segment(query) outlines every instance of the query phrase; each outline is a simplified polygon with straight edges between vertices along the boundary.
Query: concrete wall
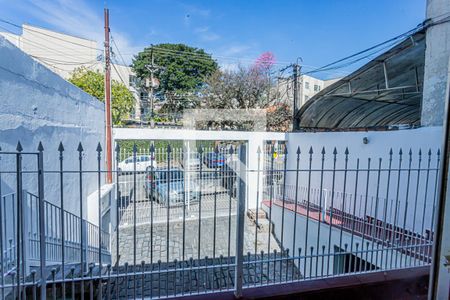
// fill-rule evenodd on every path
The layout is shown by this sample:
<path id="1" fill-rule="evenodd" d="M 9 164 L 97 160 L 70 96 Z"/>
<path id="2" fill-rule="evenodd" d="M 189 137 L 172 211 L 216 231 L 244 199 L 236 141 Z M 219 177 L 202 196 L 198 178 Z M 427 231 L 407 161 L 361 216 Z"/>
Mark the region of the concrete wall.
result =
<path id="1" fill-rule="evenodd" d="M 35 26 L 24 24 L 22 27 L 22 34 L 18 35 L 7 32 L 0 32 L 0 36 L 2 36 L 39 62 L 66 79 L 70 78 L 74 70 L 78 68 L 83 67 L 104 73 L 104 62 L 98 60 L 98 56 L 103 52 L 98 46 L 96 41 L 61 33 Z M 129 66 L 113 64 L 111 68 L 111 79 L 124 84 L 134 95 L 136 102 L 136 110 L 140 113 L 140 101 L 139 94 L 135 87 L 131 85 L 129 79 L 130 75 L 135 75 Z"/>
<path id="2" fill-rule="evenodd" d="M 61 140 L 65 146 L 64 157 L 64 164 L 65 170 L 78 170 L 78 158 L 77 145 L 81 141 L 85 150 L 83 157 L 84 170 L 95 170 L 97 166 L 97 154 L 95 150 L 98 142 L 104 144 L 104 108 L 101 102 L 66 81 L 36 61 L 4 39 L 0 37 L 0 146 L 3 151 L 14 151 L 19 139 L 25 151 L 36 151 L 40 140 L 44 147 L 44 165 L 46 170 L 59 170 L 59 160 L 58 145 Z M 74 173 L 64 174 L 64 197 L 67 210 L 79 214 L 79 187 L 78 175 Z M 24 155 L 24 169 L 33 173 L 24 174 L 24 184 L 26 189 L 33 193 L 37 192 L 36 156 Z M 59 179 L 56 173 L 45 173 L 45 198 L 50 201 L 59 204 Z M 97 188 L 96 174 L 85 174 L 83 178 L 83 201 L 86 202 L 86 196 Z M 16 186 L 14 174 L 2 174 L 2 194 L 15 191 Z M 0 170 L 15 171 L 15 158 L 11 155 L 1 155 Z"/>
<path id="3" fill-rule="evenodd" d="M 308 277 L 323 276 L 332 275 L 335 263 L 334 253 L 335 253 L 334 247 L 344 250 L 347 244 L 347 249 L 363 260 L 382 268 L 398 268 L 401 266 L 405 267 L 405 262 L 421 264 L 419 260 L 415 261 L 410 259 L 406 260 L 406 256 L 396 251 L 384 249 L 371 241 L 367 244 L 368 240 L 356 235 L 352 236 L 350 232 L 342 231 L 342 240 L 341 237 L 341 231 L 339 227 L 331 227 L 326 224 L 309 219 L 308 224 L 308 231 L 306 231 L 306 224 L 307 218 L 300 214 L 295 215 L 293 211 L 285 209 L 284 214 L 284 224 L 283 247 L 290 250 L 288 255 L 293 256 L 292 249 L 295 248 L 295 256 L 298 256 L 298 249 L 302 248 L 301 256 L 305 256 L 305 245 L 307 248 L 307 255 L 311 255 L 311 247 L 313 247 L 313 255 L 320 255 L 312 258 L 301 259 L 299 264 L 297 258 L 294 262 L 299 268 L 303 276 Z M 273 227 L 273 231 L 279 242 L 281 238 L 282 221 L 282 207 L 274 205 L 271 212 Z M 262 208 L 269 214 L 269 209 L 265 204 Z M 294 241 L 294 223 L 296 224 L 295 237 Z M 369 253 L 362 252 L 360 250 L 369 251 Z M 325 251 L 321 248 L 325 245 Z M 317 253 L 317 247 L 319 247 L 319 251 Z M 360 252 L 356 253 L 356 248 Z"/>
<path id="4" fill-rule="evenodd" d="M 397 209 L 403 214 L 404 210 L 408 211 L 408 217 L 406 221 L 406 228 L 421 231 L 423 226 L 425 230 L 431 228 L 435 201 L 436 179 L 436 169 L 429 172 L 421 171 L 419 177 L 417 169 L 419 162 L 419 149 L 422 150 L 421 170 L 428 168 L 428 149 L 432 151 L 430 168 L 437 168 L 437 150 L 441 147 L 442 131 L 440 127 L 429 127 L 409 130 L 362 132 L 287 133 L 288 147 L 288 168 L 286 184 L 295 188 L 296 182 L 296 153 L 298 145 L 301 150 L 299 169 L 303 170 L 299 173 L 298 186 L 306 189 L 309 183 L 311 190 L 327 189 L 328 193 L 327 206 L 331 205 L 331 198 L 329 193 L 333 188 L 333 151 L 335 146 L 337 151 L 336 160 L 336 169 L 334 183 L 334 192 L 344 193 L 344 179 L 346 198 L 335 194 L 333 208 L 340 208 L 344 205 L 348 209 L 356 205 L 356 213 L 363 214 L 366 194 L 368 198 L 368 206 L 373 205 L 372 214 L 382 219 L 386 216 L 384 210 L 387 205 L 389 214 L 386 219 L 394 218 L 391 210 Z M 399 168 L 399 149 L 403 151 L 401 168 L 405 170 L 400 173 L 396 171 L 391 171 L 389 176 L 389 153 L 391 147 L 393 152 L 391 169 Z M 313 151 L 311 168 L 312 172 L 311 179 L 307 176 L 309 168 L 309 151 L 312 146 Z M 348 146 L 349 151 L 347 167 L 349 171 L 345 174 L 345 150 Z M 408 184 L 409 153 L 412 149 L 412 157 L 410 178 Z M 326 152 L 324 162 L 324 171 L 320 173 L 322 158 L 322 146 Z M 371 160 L 369 181 L 367 184 L 367 170 L 369 157 Z M 359 158 L 358 184 L 356 186 L 356 167 Z M 381 159 L 380 181 L 377 178 L 379 165 Z M 364 138 L 368 138 L 368 144 L 363 143 Z M 378 210 L 374 208 L 378 201 Z M 353 199 L 356 193 L 357 200 Z"/>
<path id="5" fill-rule="evenodd" d="M 426 40 L 425 65 L 421 124 L 427 126 L 439 126 L 443 124 L 445 101 L 445 95 L 448 78 L 447 72 L 449 64 L 450 54 L 450 22 L 448 22 L 432 26 L 426 30 Z M 431 22 L 441 20 L 450 14 L 450 5 L 448 0 L 427 0 L 427 7 L 426 18 L 431 20 Z"/>

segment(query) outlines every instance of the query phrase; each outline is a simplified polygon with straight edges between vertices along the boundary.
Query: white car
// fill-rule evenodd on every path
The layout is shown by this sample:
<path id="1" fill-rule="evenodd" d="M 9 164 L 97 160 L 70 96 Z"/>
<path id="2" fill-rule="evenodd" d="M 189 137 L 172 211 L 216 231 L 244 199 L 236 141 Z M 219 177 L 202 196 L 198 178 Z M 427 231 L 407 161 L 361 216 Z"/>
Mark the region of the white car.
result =
<path id="1" fill-rule="evenodd" d="M 140 171 L 140 172 L 149 170 L 152 167 L 156 169 L 157 168 L 157 164 L 154 158 L 153 156 L 153 158 L 149 155 L 137 155 L 136 158 L 136 171 Z M 131 156 L 126 159 L 118 163 L 118 171 L 121 172 L 129 172 L 134 171 L 134 158 L 135 157 Z"/>

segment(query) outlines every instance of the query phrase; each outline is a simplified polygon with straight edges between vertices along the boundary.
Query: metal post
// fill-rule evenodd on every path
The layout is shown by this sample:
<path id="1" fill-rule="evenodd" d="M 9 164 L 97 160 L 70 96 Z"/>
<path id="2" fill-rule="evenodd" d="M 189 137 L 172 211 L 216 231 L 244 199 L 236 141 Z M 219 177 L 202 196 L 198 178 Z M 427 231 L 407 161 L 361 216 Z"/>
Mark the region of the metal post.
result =
<path id="1" fill-rule="evenodd" d="M 44 195 L 44 177 L 43 154 L 43 148 L 42 143 L 39 143 L 38 150 L 38 186 L 39 208 L 39 224 L 40 246 L 40 282 L 41 280 L 40 289 L 40 293 L 41 299 L 46 299 L 46 276 L 45 272 L 46 264 L 46 255 L 45 248 L 46 250 L 45 228 Z"/>
<path id="2" fill-rule="evenodd" d="M 300 99 L 301 102 L 301 98 L 299 99 L 298 87 L 298 82 L 300 75 L 300 67 L 298 64 L 294 64 L 293 67 L 293 79 L 294 83 L 293 90 L 293 96 L 294 100 L 293 107 L 293 130 L 297 130 L 299 127 L 298 120 L 296 120 L 296 116 L 298 108 L 300 105 L 299 101 Z"/>
<path id="3" fill-rule="evenodd" d="M 447 80 L 447 85 L 443 131 L 442 159 L 441 161 L 439 179 L 439 189 L 435 224 L 434 225 L 435 232 L 433 248 L 433 252 L 430 276 L 428 299 L 448 298 L 449 294 L 449 284 L 446 280 L 447 275 L 445 269 L 448 268 L 448 262 L 445 256 L 450 254 L 443 251 L 450 248 L 449 241 L 445 233 L 449 231 L 445 225 L 449 223 L 450 217 L 450 201 L 448 191 L 449 161 L 449 144 L 450 128 L 449 113 L 450 91 L 450 61 L 449 66 Z"/>
<path id="4" fill-rule="evenodd" d="M 244 234 L 245 212 L 245 206 L 246 198 L 245 200 L 246 185 L 244 181 L 244 177 L 246 173 L 246 145 L 240 145 L 239 154 L 240 165 L 239 172 L 239 185 L 237 209 L 236 232 L 236 256 L 235 279 L 235 297 L 238 298 L 242 296 L 243 280 L 243 258 Z"/>
<path id="5" fill-rule="evenodd" d="M 84 279 L 83 279 L 85 271 L 85 257 L 84 250 L 85 242 L 84 244 L 85 236 L 85 230 L 83 220 L 83 191 L 82 186 L 83 182 L 82 180 L 83 176 L 82 171 L 83 148 L 81 142 L 80 142 L 77 148 L 79 155 L 78 159 L 79 161 L 79 168 L 78 172 L 79 178 L 79 202 L 80 222 L 79 226 L 80 236 L 80 276 L 81 278 L 80 283 L 80 287 L 81 299 L 84 299 Z"/>
<path id="6" fill-rule="evenodd" d="M 0 281 L 1 286 L 0 291 L 0 295 L 3 299 L 5 298 L 4 291 L 4 281 L 5 283 L 4 276 L 4 257 L 3 253 L 4 245 L 3 241 L 4 239 L 3 233 L 4 231 L 3 226 L 3 222 L 4 221 L 0 220 L 0 269 L 1 283 Z M 2 173 L 0 172 L 0 217 L 3 217 L 3 201 L 2 190 L 2 186 L 1 181 L 2 183 L 1 175 Z M 0 153 L 2 150 L 0 146 L 0 148 Z M 1 156 L 0 158 L 0 164 L 1 162 Z M 0 166 L 0 170 L 1 172 L 1 164 Z"/>
<path id="7" fill-rule="evenodd" d="M 107 183 L 112 183 L 112 124 L 111 101 L 111 78 L 110 71 L 111 73 L 110 58 L 110 39 L 109 16 L 109 11 L 106 7 L 104 10 L 104 23 L 105 45 L 104 43 L 105 51 L 105 78 L 104 82 L 105 90 L 105 121 L 106 128 L 105 132 L 106 136 L 106 150 L 107 172 Z"/>

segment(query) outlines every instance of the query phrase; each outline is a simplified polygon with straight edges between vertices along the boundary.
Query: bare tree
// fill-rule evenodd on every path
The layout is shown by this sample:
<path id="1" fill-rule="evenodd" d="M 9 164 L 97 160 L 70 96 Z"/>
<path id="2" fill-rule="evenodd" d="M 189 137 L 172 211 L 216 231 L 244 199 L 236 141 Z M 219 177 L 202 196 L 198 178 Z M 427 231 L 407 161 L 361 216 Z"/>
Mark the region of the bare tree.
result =
<path id="1" fill-rule="evenodd" d="M 288 131 L 291 118 L 290 108 L 285 104 L 280 101 L 280 95 L 274 87 L 275 84 L 270 76 L 270 71 L 271 67 L 266 63 L 258 64 L 258 60 L 255 64 L 250 67 L 239 66 L 235 71 L 229 70 L 221 71 L 219 70 L 212 74 L 206 81 L 205 88 L 201 91 L 200 102 L 200 106 L 204 108 L 223 109 L 250 109 L 258 108 L 267 110 L 267 129 L 273 131 Z M 218 129 L 250 129 L 252 124 L 230 121 L 232 122 L 210 122 L 200 125 L 206 127 Z"/>

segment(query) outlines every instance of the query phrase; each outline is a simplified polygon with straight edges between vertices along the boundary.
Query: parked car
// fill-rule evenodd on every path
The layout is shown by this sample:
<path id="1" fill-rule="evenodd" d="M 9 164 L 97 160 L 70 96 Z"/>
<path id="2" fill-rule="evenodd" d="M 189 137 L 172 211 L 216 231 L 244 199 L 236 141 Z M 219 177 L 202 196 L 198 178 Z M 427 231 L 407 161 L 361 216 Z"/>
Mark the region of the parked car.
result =
<path id="1" fill-rule="evenodd" d="M 136 171 L 137 171 L 141 172 L 151 168 L 152 167 L 156 169 L 157 165 L 156 160 L 149 155 L 137 155 L 136 158 Z M 134 171 L 134 158 L 135 157 L 131 156 L 118 163 L 118 171 L 121 172 L 130 172 Z"/>
<path id="2" fill-rule="evenodd" d="M 169 206 L 183 205 L 187 199 L 185 199 L 185 193 L 186 195 L 185 184 L 184 171 L 178 168 L 169 169 L 165 168 L 163 169 L 158 169 L 153 171 L 147 172 L 147 179 L 144 187 L 146 192 L 145 193 L 148 199 L 151 195 L 158 203 Z M 200 189 L 195 180 L 189 180 L 189 193 L 187 196 L 190 202 L 197 201 L 200 197 Z"/>
<path id="3" fill-rule="evenodd" d="M 211 152 L 209 152 L 204 155 L 204 163 L 210 168 L 223 167 L 225 163 L 225 158 L 223 154 L 219 153 Z"/>
<path id="4" fill-rule="evenodd" d="M 187 170 L 199 170 L 200 168 L 201 162 L 198 156 L 198 153 L 190 153 L 189 155 L 185 155 L 183 152 L 182 157 L 181 164 L 184 169 Z"/>

